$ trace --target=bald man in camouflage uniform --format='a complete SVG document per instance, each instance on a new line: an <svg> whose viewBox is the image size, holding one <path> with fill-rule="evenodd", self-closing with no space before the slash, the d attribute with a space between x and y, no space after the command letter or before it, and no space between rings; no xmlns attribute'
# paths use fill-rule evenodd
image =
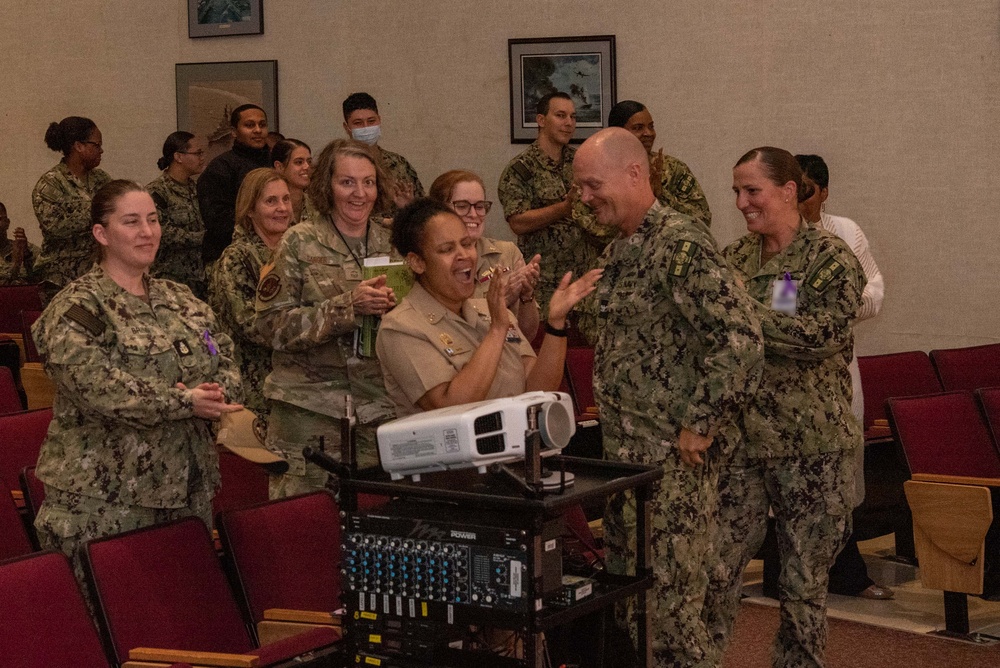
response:
<svg viewBox="0 0 1000 668"><path fill-rule="evenodd" d="M781 621L774 647L774 666L822 666L826 637L826 602L829 571L850 530L851 512L854 506L855 449L862 446L862 431L851 411L851 377L848 369L853 349L852 321L859 309L866 278L852 250L833 234L803 221L790 245L760 267L762 236L751 233L728 246L723 253L752 296L764 335L767 354L760 390L744 410L745 446L723 463L720 479L719 551L707 601L710 630L721 654L728 643L740 598L742 572L764 541L768 509L773 507L782 564L779 586ZM798 282L794 316L772 309L774 288L789 280Z"/></svg>
<svg viewBox="0 0 1000 668"><path fill-rule="evenodd" d="M340 419L345 413L346 396L351 395L357 419L357 452L360 466L378 464L375 427L394 416L394 407L385 390L378 359L358 356L356 349L356 334L361 319L353 305L353 292L362 282L361 262L365 257L388 256L397 261L402 260L392 249L387 228L369 222L364 244L351 249L327 215L318 214L317 218L290 227L274 253L273 264L264 267L256 295L257 331L273 347L272 369L264 384L264 396L272 402L267 435L267 447L283 455L291 465L287 473L271 479L270 498L279 498L324 488L329 478L327 472L302 457L305 446L319 447L322 435L327 453L340 459Z"/></svg>
<svg viewBox="0 0 1000 668"><path fill-rule="evenodd" d="M539 136L529 148L511 161L502 172L498 186L498 196L511 229L518 235L518 246L526 259L541 254L540 275L535 292L541 316L544 321L548 301L565 273L570 270L576 278L596 267L600 253L614 235L614 231L597 223L588 207L579 201L573 186L573 161L576 150L568 144L576 127L574 103L566 94L546 95L538 105ZM580 328L591 341L596 340L595 324L592 317L582 310L575 315Z"/></svg>
<svg viewBox="0 0 1000 668"><path fill-rule="evenodd" d="M229 337L219 332L213 312L185 287L156 279L147 280L148 302L125 291L98 265L58 295L32 327L32 334L56 388L52 423L41 449L35 475L45 484L46 496L34 522L42 548L60 550L72 558L80 576L78 546L85 539L118 533L194 514L212 526L212 499L219 482L218 461L208 420L195 417L191 391L204 383L218 383L230 403L240 400L240 380Z"/></svg>
<svg viewBox="0 0 1000 668"><path fill-rule="evenodd" d="M256 291L262 267L270 260L271 251L257 233L238 223L234 230L233 240L213 267L209 289L209 301L219 320L221 330L230 335L235 345L235 353L243 381L244 405L266 421L270 407L263 393L265 379L270 372L272 351L268 339L256 329Z"/></svg>
<svg viewBox="0 0 1000 668"><path fill-rule="evenodd" d="M206 276L201 252L205 230L197 198L197 191L194 179L190 179L188 183L181 183L172 178L164 171L160 176L146 186L155 203L159 215L162 232L161 242L156 261L151 269L151 274L156 277L169 279L187 285L199 299L206 299Z"/></svg>
<svg viewBox="0 0 1000 668"><path fill-rule="evenodd" d="M600 223L615 226L624 237L613 242L601 258L606 270L595 294L602 314L595 360L595 396L600 412L606 456L610 459L663 466L664 478L652 501L651 544L655 584L650 596L653 656L655 666L715 666L715 659L703 617L703 603L708 580L705 561L710 552L717 498L717 462L720 449L731 447L739 435L734 422L741 407L757 388L764 343L750 300L720 256L705 226L658 203L651 189L647 153L635 137L621 128L609 128L588 139L578 152L573 165L582 200L593 208ZM625 555L634 551L634 498L619 496L611 501L605 521L610 571L621 572L633 564Z"/></svg>
<svg viewBox="0 0 1000 668"><path fill-rule="evenodd" d="M40 278L47 283L46 296L50 299L58 290L90 269L95 259L95 242L91 232L90 206L93 195L112 178L100 168L94 168L82 179L75 177L65 162L60 162L40 178L32 193L32 204L42 235L41 257L36 261L35 269Z"/></svg>

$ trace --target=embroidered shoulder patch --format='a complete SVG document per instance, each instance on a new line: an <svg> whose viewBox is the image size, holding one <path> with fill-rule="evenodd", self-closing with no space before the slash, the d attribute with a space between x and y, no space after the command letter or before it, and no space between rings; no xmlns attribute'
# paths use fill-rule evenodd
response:
<svg viewBox="0 0 1000 668"><path fill-rule="evenodd" d="M65 317L80 325L94 336L100 336L104 331L106 327L105 323L103 322L94 315L78 304L75 304L66 311Z"/></svg>
<svg viewBox="0 0 1000 668"><path fill-rule="evenodd" d="M153 201L158 210L163 210L165 211L168 207L168 203L164 197L160 193L156 192L149 193Z"/></svg>
<svg viewBox="0 0 1000 668"><path fill-rule="evenodd" d="M821 293L826 289L831 282L845 270L845 266L837 260L833 260L816 272L808 279L808 286L815 291Z"/></svg>
<svg viewBox="0 0 1000 668"><path fill-rule="evenodd" d="M692 241L682 240L677 243L670 263L669 274L675 277L686 277L688 273L695 254L700 247Z"/></svg>
<svg viewBox="0 0 1000 668"><path fill-rule="evenodd" d="M277 274L271 273L264 274L264 270L262 270L263 277L260 282L257 289L257 296L259 300L266 302L271 300L276 297L280 289L281 282L280 278Z"/></svg>

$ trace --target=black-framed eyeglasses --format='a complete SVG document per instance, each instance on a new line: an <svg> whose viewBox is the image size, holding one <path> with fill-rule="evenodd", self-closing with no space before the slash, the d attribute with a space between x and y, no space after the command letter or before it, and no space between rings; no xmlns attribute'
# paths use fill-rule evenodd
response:
<svg viewBox="0 0 1000 668"><path fill-rule="evenodd" d="M199 150L197 151L178 151L178 153L185 155L195 155L201 157L205 156L206 150Z"/></svg>
<svg viewBox="0 0 1000 668"><path fill-rule="evenodd" d="M85 140L80 142L81 143L91 145L96 147L97 149L102 150L102 146L103 146L102 142L96 142L88 140Z"/></svg>
<svg viewBox="0 0 1000 668"><path fill-rule="evenodd" d="M484 216L488 214L493 204L493 201L484 201L472 202L464 200L451 201L451 205L455 212L461 216L468 215L473 208L476 213Z"/></svg>

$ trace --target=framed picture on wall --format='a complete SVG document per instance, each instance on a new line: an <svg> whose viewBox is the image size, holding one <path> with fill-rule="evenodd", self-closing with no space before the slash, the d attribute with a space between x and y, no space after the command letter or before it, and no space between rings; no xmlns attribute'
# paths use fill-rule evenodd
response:
<svg viewBox="0 0 1000 668"><path fill-rule="evenodd" d="M610 35L590 36L517 39L508 39L510 83L511 143L531 143L537 137L536 106L540 99L548 93L559 91L567 93L575 102L578 126L571 142L579 143L605 126L608 113L616 101L615 35Z"/></svg>
<svg viewBox="0 0 1000 668"><path fill-rule="evenodd" d="M209 160L231 148L230 113L243 104L255 104L263 108L267 115L269 129L278 131L277 60L253 61L190 63L176 64L177 130L184 130L207 138L209 145L207 156Z"/></svg>
<svg viewBox="0 0 1000 668"><path fill-rule="evenodd" d="M188 21L190 38L259 34L263 33L263 15L262 8L263 0L188 0Z"/></svg>

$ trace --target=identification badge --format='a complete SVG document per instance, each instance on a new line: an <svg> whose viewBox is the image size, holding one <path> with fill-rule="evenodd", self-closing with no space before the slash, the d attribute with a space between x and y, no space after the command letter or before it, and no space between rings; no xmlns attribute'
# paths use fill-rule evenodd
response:
<svg viewBox="0 0 1000 668"><path fill-rule="evenodd" d="M783 313L790 316L795 316L797 309L797 301L798 281L791 279L789 272L785 272L784 277L780 279L775 280L772 287L771 308L776 311Z"/></svg>

